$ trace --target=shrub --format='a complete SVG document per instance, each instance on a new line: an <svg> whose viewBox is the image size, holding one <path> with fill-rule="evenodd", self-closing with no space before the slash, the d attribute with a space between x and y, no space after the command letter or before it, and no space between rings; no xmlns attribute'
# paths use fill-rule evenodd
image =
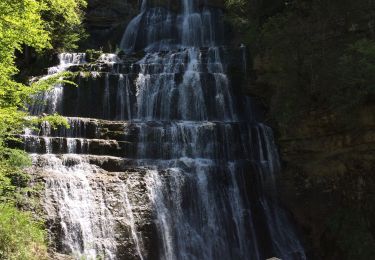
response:
<svg viewBox="0 0 375 260"><path fill-rule="evenodd" d="M45 242L45 233L41 224L33 220L32 216L28 213L22 212L17 209L13 205L7 204L0 204L0 259L15 260L42 260L47 259L47 248Z"/></svg>

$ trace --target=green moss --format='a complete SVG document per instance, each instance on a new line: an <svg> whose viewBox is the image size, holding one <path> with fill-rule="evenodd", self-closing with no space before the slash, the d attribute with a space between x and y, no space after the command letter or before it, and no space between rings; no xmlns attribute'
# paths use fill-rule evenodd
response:
<svg viewBox="0 0 375 260"><path fill-rule="evenodd" d="M103 51L101 50L88 49L85 53L86 53L86 60L89 62L94 62L98 60L99 58L103 53Z"/></svg>

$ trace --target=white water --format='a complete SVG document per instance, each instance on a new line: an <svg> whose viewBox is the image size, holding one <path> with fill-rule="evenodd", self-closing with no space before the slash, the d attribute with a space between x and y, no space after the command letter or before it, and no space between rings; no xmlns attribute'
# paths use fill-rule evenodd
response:
<svg viewBox="0 0 375 260"><path fill-rule="evenodd" d="M123 46L128 49L124 50L127 52L132 52L135 47L136 41L138 37L138 29L142 18L147 9L147 0L142 0L141 6L141 10L140 14L131 21L128 25L120 44L120 46Z"/></svg>
<svg viewBox="0 0 375 260"><path fill-rule="evenodd" d="M119 74L118 89L118 94L116 103L118 104L117 111L116 110L117 119L120 120L132 119L132 112L130 98L131 93L129 88L130 84L128 75Z"/></svg>
<svg viewBox="0 0 375 260"><path fill-rule="evenodd" d="M107 259L116 259L116 241L114 235L114 226L113 217L105 202L106 192L105 187L98 182L94 180L97 168L86 161L81 157L76 155L65 155L61 159L53 155L48 155L40 156L34 155L34 163L43 163L43 167L46 175L45 192L45 208L49 217L54 216L59 219L62 233L60 238L65 250L76 258L96 259L101 256ZM68 161L73 162L74 166L69 166Z"/></svg>
<svg viewBox="0 0 375 260"><path fill-rule="evenodd" d="M30 113L33 115L39 115L43 113L52 114L62 111L62 101L63 93L64 89L63 84L59 83L54 87L50 90L44 93L37 95L39 96L34 99L38 101L30 106ZM58 65L48 69L48 75L43 78L51 77L53 75L63 72L67 70L72 66L82 64L86 62L84 53L61 53L58 57L59 61Z"/></svg>
<svg viewBox="0 0 375 260"><path fill-rule="evenodd" d="M220 49L215 43L215 28L210 11L198 12L195 1L183 0L181 35L181 46L189 47L183 50L163 53L154 52L154 48L146 47L149 52L140 62L141 70L137 80L137 97L138 119L145 121L165 120L172 121L170 125L150 128L146 125L141 126L138 148L139 165L151 168L146 179L147 187L156 212L156 223L159 232L161 259L261 259L272 254L284 259L305 259L303 249L284 211L278 206L277 199L273 197L276 191L275 186L276 175L279 171L279 161L270 129L253 121L254 126L247 129L249 137L239 133L244 142L255 142L251 145L241 144L246 152L244 156L253 161L259 183L256 192L258 198L252 197L253 201L244 202L243 193L238 185L238 179L247 178L245 170L238 161L216 161L215 158L233 158L232 147L238 130L226 125L214 134L200 137L201 131L196 130L206 121L214 119L222 122L238 122L239 118L222 59ZM258 242L259 232L269 232L269 253L261 252ZM263 213L266 219L266 226L259 228L253 220L252 206ZM215 89L210 89L211 100L205 92L205 68L213 77ZM138 30L162 31L150 23L137 21ZM158 10L153 10L148 13L144 11L140 14L147 17L156 15ZM206 55L196 46L210 46ZM182 72L182 82L176 85L176 76ZM215 153L218 148L226 151L219 156ZM146 46L154 45L152 41L149 37ZM153 146L152 142L161 145L160 150ZM164 14L160 13L159 18L168 20ZM128 47L127 51L134 49L134 45ZM137 30L132 23L132 31ZM225 183L228 176L231 182ZM220 188L215 185L225 185Z"/></svg>
<svg viewBox="0 0 375 260"><path fill-rule="evenodd" d="M222 16L222 12L218 10L212 11L210 8L206 7L201 10L198 7L198 1L192 0L181 0L182 12L177 14L165 9L156 7L152 8L147 8L147 2L144 0L140 14L130 22L123 36L120 46L126 53L131 53L137 50L144 49L149 52L174 50L189 47L208 47L217 45L221 42L223 37L221 29L222 24L222 20L217 18Z"/></svg>

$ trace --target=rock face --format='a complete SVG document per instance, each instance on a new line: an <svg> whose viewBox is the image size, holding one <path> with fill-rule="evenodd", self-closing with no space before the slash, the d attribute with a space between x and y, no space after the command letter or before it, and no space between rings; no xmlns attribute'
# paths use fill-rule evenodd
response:
<svg viewBox="0 0 375 260"><path fill-rule="evenodd" d="M111 164L116 158L108 156L102 156L95 158L91 156L81 156L73 154L53 155L48 154L33 156L34 167L30 170L38 181L44 183L45 191L43 198L43 206L46 212L46 223L49 229L50 240L52 249L60 254L61 259L69 259L68 254L74 259L84 257L95 259L98 250L102 251L106 259L138 259L141 251L144 258L155 259L153 253L157 253L156 241L149 238L155 237L155 226L152 220L152 209L147 193L144 177L146 173L145 169L126 167L124 163L121 167L111 168L107 171L100 167L106 162Z"/></svg>
<svg viewBox="0 0 375 260"><path fill-rule="evenodd" d="M116 46L120 41L127 24L138 13L139 7L139 0L130 0L126 1L120 0L89 0L85 18L85 24L90 37L81 48L88 49L97 49L101 48L108 51L116 51Z"/></svg>
<svg viewBox="0 0 375 260"><path fill-rule="evenodd" d="M325 259L345 258L343 245L347 243L352 245L356 243L355 235L361 234L358 241L365 241L368 233L373 234L375 222L375 213L374 209L375 197L372 192L375 187L375 158L374 154L375 148L375 106L362 107L359 117L358 124L351 130L340 129L337 124L338 120L334 117L314 115L308 117L287 134L282 135L279 141L284 168L284 172L282 182L285 199L304 231L311 246L311 252L315 252L315 256ZM354 247L367 246L358 244ZM344 234L341 227L346 228ZM368 241L369 245L374 242ZM350 234L346 234L350 229Z"/></svg>

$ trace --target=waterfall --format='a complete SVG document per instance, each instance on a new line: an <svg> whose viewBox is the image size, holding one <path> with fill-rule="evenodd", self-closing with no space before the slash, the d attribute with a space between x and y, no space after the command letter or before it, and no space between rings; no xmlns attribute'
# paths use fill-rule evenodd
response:
<svg viewBox="0 0 375 260"><path fill-rule="evenodd" d="M39 115L43 113L52 114L56 112L61 112L62 108L63 84L58 83L55 87L44 93L38 95L35 99L36 101L32 104L30 106L29 110L32 115ZM48 69L48 75L43 78L49 77L67 70L72 66L82 64L86 62L84 53L62 53L58 55L59 65L52 67Z"/></svg>
<svg viewBox="0 0 375 260"><path fill-rule="evenodd" d="M204 47L217 46L223 44L224 35L223 34L223 14L221 10L212 8L206 6L202 9L198 8L198 1L192 0L181 1L182 12L178 14L172 12L162 7L158 7L148 8L145 0L144 0L142 6L140 14L133 19L129 24L123 36L120 46L126 53L130 53L144 49L149 52L177 50L186 47Z"/></svg>
<svg viewBox="0 0 375 260"><path fill-rule="evenodd" d="M127 52L131 52L134 50L137 38L138 38L138 32L141 21L147 9L147 0L142 0L141 6L141 10L140 14L131 21L128 25L125 32L120 44L121 47Z"/></svg>
<svg viewBox="0 0 375 260"><path fill-rule="evenodd" d="M34 161L31 173L37 180L43 180L45 188L43 199L51 245L56 252L69 255L76 259L130 259L193 260L236 259L263 260L274 256L286 260L306 260L304 250L287 213L280 205L277 198L276 180L280 170L279 158L271 129L259 121L251 99L238 95L227 73L227 59L232 50L224 46L222 11L216 8L198 5L198 1L181 0L182 9L179 14L163 7L149 7L147 1L143 0L139 14L129 24L122 39L121 48L128 54L141 50L145 51L144 57L136 61L132 58L122 58L112 54L104 54L90 66L90 77L78 80L79 88L66 88L62 85L57 86L49 93L37 97L39 102L29 109L35 114L58 112L67 117L70 128L59 127L53 130L46 122L37 130L25 130L25 150L31 153ZM69 70L71 66L79 66L81 71L87 70L83 54L62 54L59 65L51 69L51 73L62 70Z"/></svg>
<svg viewBox="0 0 375 260"><path fill-rule="evenodd" d="M119 78L118 85L117 104L119 104L117 108L116 115L119 117L116 119L123 120L127 119L131 120L132 116L131 114L130 99L130 92L129 88L130 84L128 75L119 74Z"/></svg>

